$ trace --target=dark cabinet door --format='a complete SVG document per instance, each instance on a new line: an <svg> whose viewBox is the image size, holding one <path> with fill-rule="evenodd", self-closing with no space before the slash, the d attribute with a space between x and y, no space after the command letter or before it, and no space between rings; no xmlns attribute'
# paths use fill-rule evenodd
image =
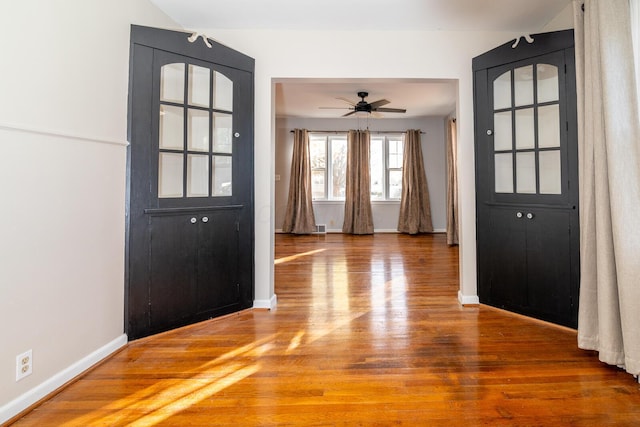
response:
<svg viewBox="0 0 640 427"><path fill-rule="evenodd" d="M210 40L210 48L200 38L192 43L187 33L132 26L130 67L128 189L127 200L126 326L129 337L133 339L252 306L254 293L253 172L253 81L254 59Z"/></svg>
<svg viewBox="0 0 640 427"><path fill-rule="evenodd" d="M479 270L482 275L479 280L483 287L481 292L484 303L564 325L573 325L575 321L574 278L573 265L571 212L563 209L548 209L522 206L517 208L509 207L498 207L486 210L491 219L481 231L482 257L478 258L482 266Z"/></svg>
<svg viewBox="0 0 640 427"><path fill-rule="evenodd" d="M534 35L534 44L520 43L517 49L505 44L474 59L476 157L478 288L481 302L535 317L573 327L577 325L578 256L578 202L575 74L572 30Z"/></svg>

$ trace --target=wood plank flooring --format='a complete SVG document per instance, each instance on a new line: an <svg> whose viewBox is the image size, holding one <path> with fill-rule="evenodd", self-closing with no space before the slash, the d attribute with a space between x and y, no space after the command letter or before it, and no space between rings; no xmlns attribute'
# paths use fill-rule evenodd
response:
<svg viewBox="0 0 640 427"><path fill-rule="evenodd" d="M599 362L596 354L576 348L576 332L482 306L462 308L458 303L458 250L447 246L443 235L410 236L391 234L368 236L328 235L304 236L276 235L275 278L278 305L275 311L251 310L130 343L125 349L16 422L14 426L203 426L224 425L247 426L388 426L640 426L640 388L634 377Z"/></svg>

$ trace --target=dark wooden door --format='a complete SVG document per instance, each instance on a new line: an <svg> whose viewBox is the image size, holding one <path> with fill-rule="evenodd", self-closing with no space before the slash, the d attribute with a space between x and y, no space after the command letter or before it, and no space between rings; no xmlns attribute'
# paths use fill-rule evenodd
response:
<svg viewBox="0 0 640 427"><path fill-rule="evenodd" d="M516 49L510 42L474 59L476 158L478 283L480 302L572 327L577 326L577 300L579 265L578 223L577 138L574 52L572 30L534 35L532 45L522 41Z"/></svg>
<svg viewBox="0 0 640 427"><path fill-rule="evenodd" d="M189 42L190 34L144 27L133 26L131 36L129 115L129 163L127 227L126 327L129 337L133 339L252 306L254 292L253 251L253 59L229 48L210 41L210 48L200 39Z"/></svg>

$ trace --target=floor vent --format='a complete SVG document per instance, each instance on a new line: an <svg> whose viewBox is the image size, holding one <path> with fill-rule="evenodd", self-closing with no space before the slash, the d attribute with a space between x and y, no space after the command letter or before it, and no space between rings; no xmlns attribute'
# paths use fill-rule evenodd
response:
<svg viewBox="0 0 640 427"><path fill-rule="evenodd" d="M326 224L318 224L315 226L315 230L314 234L326 234Z"/></svg>

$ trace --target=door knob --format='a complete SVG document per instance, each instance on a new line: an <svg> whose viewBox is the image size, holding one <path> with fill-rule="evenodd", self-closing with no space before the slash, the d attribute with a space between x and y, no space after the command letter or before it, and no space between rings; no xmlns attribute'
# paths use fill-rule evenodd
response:
<svg viewBox="0 0 640 427"><path fill-rule="evenodd" d="M517 212L516 215L517 218L522 218L523 216L522 212Z"/></svg>
<svg viewBox="0 0 640 427"><path fill-rule="evenodd" d="M190 220L191 223L194 224L198 221L197 220L195 217L192 217Z"/></svg>
<svg viewBox="0 0 640 427"><path fill-rule="evenodd" d="M533 219L534 215L531 213L527 213L527 216L526 214L527 219L531 219L529 220Z"/></svg>
<svg viewBox="0 0 640 427"><path fill-rule="evenodd" d="M203 223L207 223L209 221L208 217L204 216L206 217L202 217L202 221Z"/></svg>

